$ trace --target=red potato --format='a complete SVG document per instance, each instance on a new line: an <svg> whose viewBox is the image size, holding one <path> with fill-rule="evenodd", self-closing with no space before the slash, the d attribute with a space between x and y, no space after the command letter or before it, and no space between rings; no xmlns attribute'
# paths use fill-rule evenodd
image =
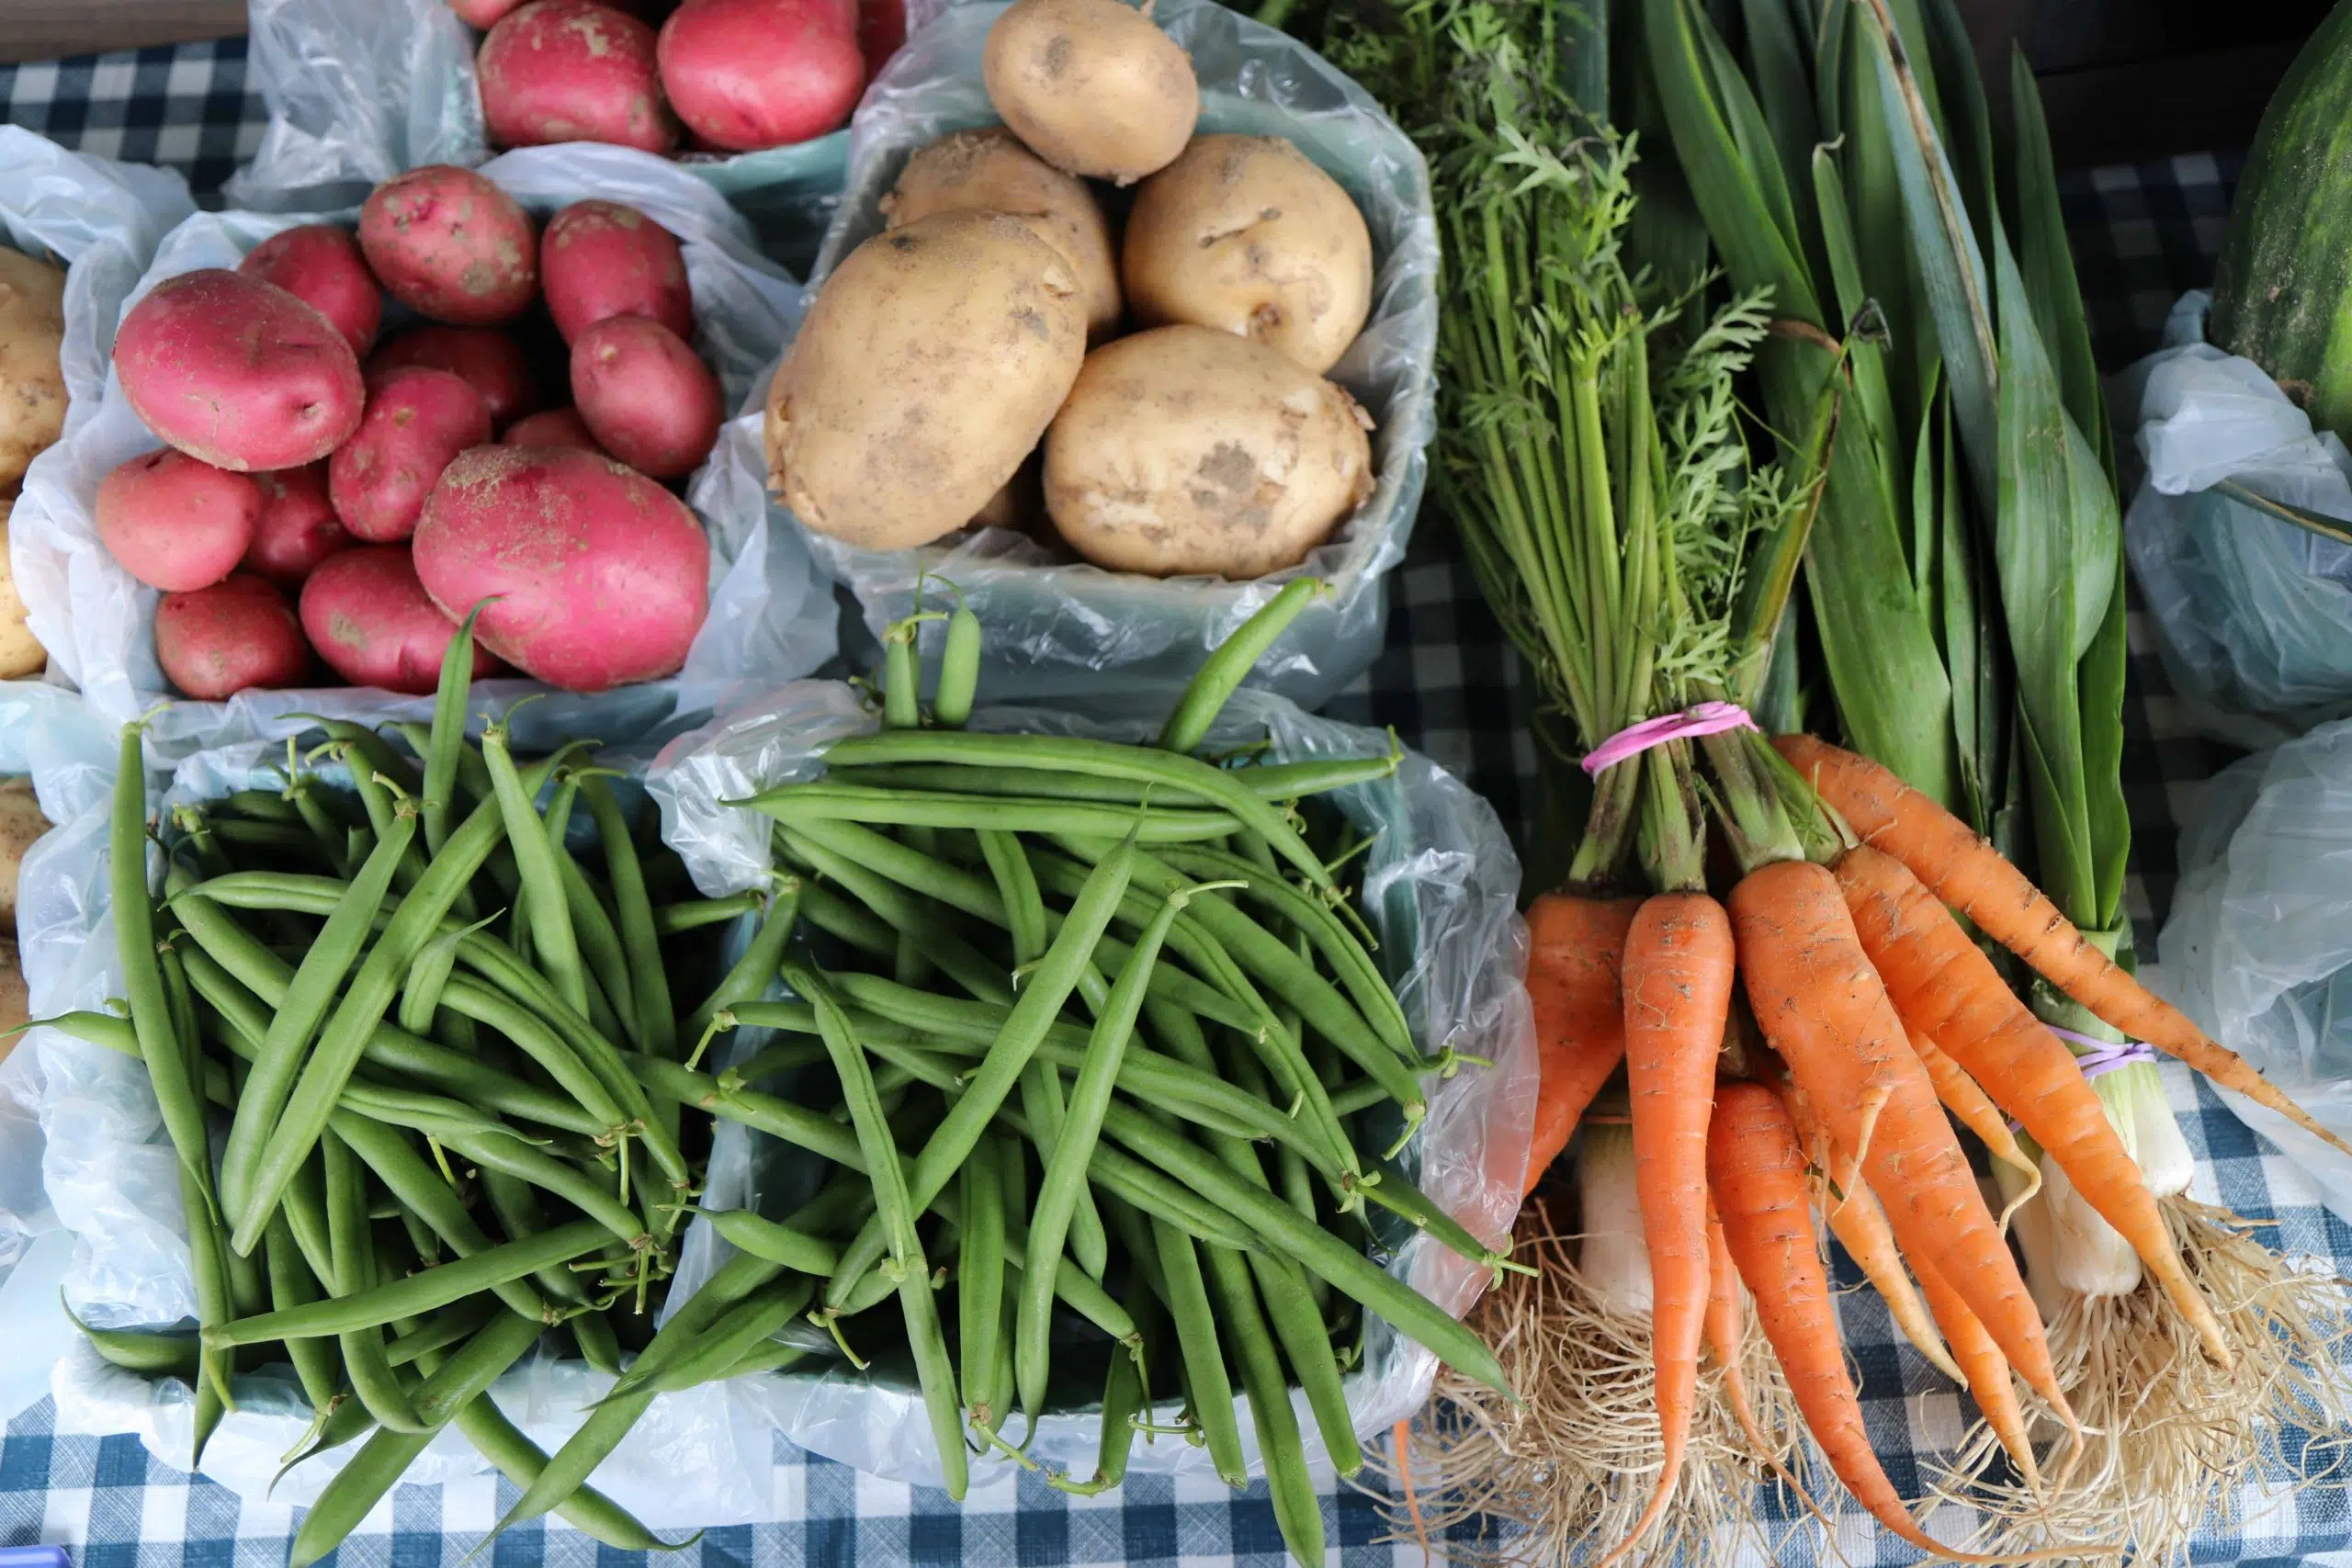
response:
<svg viewBox="0 0 2352 1568"><path fill-rule="evenodd" d="M407 366L422 366L448 371L468 382L483 400L495 427L501 428L541 406L538 386L526 353L519 340L499 329L428 324L412 328L388 340L368 361L364 372L371 389L392 370Z"/></svg>
<svg viewBox="0 0 2352 1568"><path fill-rule="evenodd" d="M426 165L379 185L361 207L357 240L370 267L389 293L423 314L447 323L472 326L494 325L523 313L537 295L537 235L531 218L514 200L478 173L448 165Z"/></svg>
<svg viewBox="0 0 2352 1568"><path fill-rule="evenodd" d="M409 548L396 545L365 545L341 553L321 566L303 585L300 600L300 625L311 646L331 668L353 684L421 695L435 689L445 653L458 625L424 593ZM499 660L478 642L473 652L472 678L484 679L503 671Z"/></svg>
<svg viewBox="0 0 2352 1568"><path fill-rule="evenodd" d="M707 613L710 552L701 524L677 498L648 477L610 459L572 448L477 447L453 461L430 496L413 543L416 570L429 596L452 619L493 595L476 622L480 640L511 664L558 687L587 693L665 676L679 671Z"/></svg>
<svg viewBox="0 0 2352 1568"><path fill-rule="evenodd" d="M656 479L673 479L690 473L708 456L724 418L719 384L689 345L660 323L641 316L616 316L594 324L574 341L570 363L573 394L579 414L599 445L613 457Z"/></svg>
<svg viewBox="0 0 2352 1568"><path fill-rule="evenodd" d="M261 511L240 570L258 575L283 588L295 589L326 557L347 548L355 543L335 514L329 493L326 462L320 462L299 468L254 476L262 494Z"/></svg>
<svg viewBox="0 0 2352 1568"><path fill-rule="evenodd" d="M647 23L595 0L531 0L497 21L481 45L476 68L486 129L493 146L517 147L581 141L616 143L659 154L667 153L676 146L679 127L663 96L656 62L656 37Z"/></svg>
<svg viewBox="0 0 2352 1568"><path fill-rule="evenodd" d="M551 318L567 344L587 328L611 316L634 315L649 317L690 342L694 328L691 295L683 253L676 237L633 207L602 200L586 200L563 209L549 220L541 235L539 265L542 287Z"/></svg>
<svg viewBox="0 0 2352 1568"><path fill-rule="evenodd" d="M514 9L523 0L450 0L451 8L461 21L479 30L487 30Z"/></svg>
<svg viewBox="0 0 2352 1568"><path fill-rule="evenodd" d="M356 429L366 399L355 354L334 324L315 308L274 284L223 269L199 269L164 280L130 309L118 329L112 360L130 406L167 444L216 467L243 472L299 467L326 456Z"/></svg>
<svg viewBox="0 0 2352 1568"><path fill-rule="evenodd" d="M729 151L750 151L808 141L842 126L855 106L867 78L854 0L686 0L662 25L659 39L661 81L678 117L704 141Z"/></svg>
<svg viewBox="0 0 2352 1568"><path fill-rule="evenodd" d="M514 423L500 437L501 444L514 446L573 447L605 456L576 409L568 407L538 412Z"/></svg>
<svg viewBox="0 0 2352 1568"><path fill-rule="evenodd" d="M869 80L879 73L885 64L904 42L906 32L906 15L903 0L863 0L858 8L858 37L866 76Z"/></svg>
<svg viewBox="0 0 2352 1568"><path fill-rule="evenodd" d="M442 471L461 451L491 441L491 420L484 402L464 380L446 371L414 366L391 372L374 391L358 432L329 459L328 487L335 513L348 531L360 540L380 544L407 538L413 532L426 498Z"/></svg>
<svg viewBox="0 0 2352 1568"><path fill-rule="evenodd" d="M306 225L288 229L264 241L244 257L237 270L243 275L277 285L313 306L337 328L357 355L366 355L380 326L381 291L351 232L330 225Z"/></svg>
<svg viewBox="0 0 2352 1568"><path fill-rule="evenodd" d="M209 587L164 596L153 622L157 660L165 676L184 695L201 700L219 700L252 687L285 688L300 684L311 671L311 651L291 605L277 588L259 577L240 571Z"/></svg>
<svg viewBox="0 0 2352 1568"><path fill-rule="evenodd" d="M201 589L221 581L234 570L251 542L265 503L262 489L252 476L217 468L167 447L130 459L108 473L97 488L94 509L98 536L115 559L140 582L169 592Z"/></svg>

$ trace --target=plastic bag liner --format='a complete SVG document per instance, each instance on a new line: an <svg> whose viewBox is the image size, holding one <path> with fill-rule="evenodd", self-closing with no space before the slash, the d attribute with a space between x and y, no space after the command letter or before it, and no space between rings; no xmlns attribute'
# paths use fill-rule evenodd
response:
<svg viewBox="0 0 2352 1568"><path fill-rule="evenodd" d="M2323 720L2352 715L2352 547L2278 518L2216 488L2229 480L2265 498L2352 521L2352 456L2334 433L2314 431L2308 416L2254 363L2203 342L2210 295L2199 290L2182 298L2165 325L2165 348L2125 371L2116 405L2137 411L2137 446L2148 469L2126 515L2126 545L2157 637L2158 649L2192 725L2243 745L2267 745Z"/></svg>
<svg viewBox="0 0 2352 1568"><path fill-rule="evenodd" d="M254 0L249 7L249 85L265 101L270 115L255 156L224 188L231 206L264 212L356 206L373 186L406 170L428 164L479 164L491 155L474 69L480 35L458 18L446 0ZM848 133L840 131L807 142L741 154L683 153L674 161L735 205L778 259L803 273L838 199L846 170Z"/></svg>
<svg viewBox="0 0 2352 1568"><path fill-rule="evenodd" d="M863 551L810 532L818 555L854 592L874 633L911 612L921 574L934 573L959 585L992 635L981 691L995 699L1084 692L1104 670L1140 679L1180 680L1293 576L1323 577L1337 591L1301 615L1254 671L1251 681L1316 707L1369 666L1384 640L1386 574L1403 558L1423 488L1433 416L1438 247L1426 167L1418 150L1362 89L1297 40L1208 0L1162 0L1154 17L1191 55L1202 91L1201 131L1283 135L1340 183L1365 216L1377 270L1366 329L1329 375L1371 413L1377 487L1371 500L1299 568L1243 583L1205 577L1161 579L1061 563L1024 534L989 528L902 552ZM824 243L812 288L857 244L882 230L878 206L913 151L954 130L999 123L979 75L983 42L1002 5L952 6L921 27L869 88L853 121L848 190Z"/></svg>
<svg viewBox="0 0 2352 1568"><path fill-rule="evenodd" d="M1374 840L1362 867L1362 907L1380 942L1376 953L1426 1053L1448 1044L1495 1064L1426 1081L1430 1114L1399 1165L1477 1236L1506 1236L1519 1207L1536 1082L1532 1024L1522 984L1526 936L1516 908L1520 868L1496 816L1479 796L1425 758L1408 752L1394 779L1340 791L1328 797ZM647 788L662 805L665 840L681 852L703 892L714 896L761 885L768 868L768 818L725 804L773 783L817 776L827 743L876 727L845 686L800 682L759 706L669 743L655 762ZM785 1436L804 1448L892 1480L938 1485L940 1478L919 1393L909 1381L888 1381L840 1368L769 1377L766 1398ZM1229 702L1204 750L1270 739L1271 761L1380 754L1389 743L1379 732L1315 717L1273 694L1245 690ZM1360 1367L1344 1380L1357 1432L1383 1431L1422 1405L1433 1380L1434 1357L1374 1317ZM760 1208L780 1216L800 1194L810 1161L788 1146L721 1122L705 1204ZM995 706L976 714L971 727L1148 742L1178 688L1167 685L1069 707ZM1376 1210L1374 1218L1389 1272L1457 1314L1467 1309L1486 1280L1475 1266ZM1092 1474L1099 1441L1099 1405L1047 1413L1026 1451L1048 1471ZM1133 1446L1129 1473L1212 1474L1205 1450L1168 1439ZM729 1249L697 1222L676 1277L680 1300ZM1325 1459L1302 1393L1292 1391L1311 1461ZM1253 1471L1260 1469L1253 1425L1238 1420ZM1010 1461L976 1461L975 1485ZM731 1042L727 1061L740 1061L759 1041ZM1172 1423L1178 1402L1168 1399L1153 1419Z"/></svg>
<svg viewBox="0 0 2352 1568"><path fill-rule="evenodd" d="M2181 877L2158 943L2160 988L2214 1038L2237 1052L2331 1131L2352 1136L2352 882L2344 872L2352 860L2352 721L2331 721L2270 752L2235 762L2206 785L2201 811L2180 840ZM2324 1202L2340 1216L2352 1222L2352 1160L2277 1113L2218 1089L2235 1113L2312 1175Z"/></svg>
<svg viewBox="0 0 2352 1568"><path fill-rule="evenodd" d="M635 739L660 722L713 712L731 695L810 672L834 652L839 612L797 530L773 525L765 502L760 426L767 367L802 306L801 289L759 253L749 229L709 187L666 161L616 146L576 144L519 151L493 160L481 171L541 219L572 201L600 196L638 206L681 238L696 310L695 346L718 373L729 406L749 411L724 426L711 458L691 478L685 499L706 525L712 548L708 616L678 676L596 696L560 699L587 733L612 743ZM137 716L171 694L155 660L152 626L158 595L124 572L98 539L92 507L98 484L114 466L161 445L132 410L109 369L94 413L37 465L13 521L13 554L34 631L51 650L52 666L77 682L100 716L118 722ZM153 732L166 756L253 736L288 711L359 717L388 712L402 700L372 688L248 692L225 704L177 703ZM231 266L264 237L317 217L232 212L197 214L168 234L124 306L164 278L197 267ZM487 693L545 691L537 682L483 682ZM387 335L413 319L394 307ZM356 212L346 209L323 218L349 224Z"/></svg>

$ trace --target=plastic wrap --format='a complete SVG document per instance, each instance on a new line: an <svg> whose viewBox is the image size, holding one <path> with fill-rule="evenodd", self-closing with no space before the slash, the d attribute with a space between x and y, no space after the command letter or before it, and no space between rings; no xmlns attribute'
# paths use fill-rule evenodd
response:
<svg viewBox="0 0 2352 1568"><path fill-rule="evenodd" d="M2352 547L2287 522L2214 488L2228 480L2271 500L2352 522L2352 457L2334 433L2314 432L2309 418L2253 361L2225 354L2203 341L2208 294L2184 296L2166 323L2164 349L2127 371L2117 407L2136 412L2137 446L2148 469L2126 515L2127 545L2162 656L2190 722L2242 744L2266 744L2324 720L2352 714Z"/></svg>
<svg viewBox="0 0 2352 1568"><path fill-rule="evenodd" d="M268 105L269 118L254 159L230 180L225 195L232 207L262 211L314 210L356 205L374 185L409 168L439 162L472 167L490 157L473 61L480 36L457 17L446 0L254 0L249 8L250 47L248 84ZM847 134L843 131L790 146L733 155L685 153L674 161L734 204L777 258L803 272L839 197L846 167Z"/></svg>
<svg viewBox="0 0 2352 1568"><path fill-rule="evenodd" d="M1252 681L1315 707L1368 666L1383 643L1386 575L1403 558L1426 479L1426 449L1434 427L1434 354L1439 249L1426 168L1419 152L1363 90L1300 42L1209 0L1162 0L1153 16L1191 55L1202 90L1201 131L1283 135L1345 188L1367 220L1376 268L1371 313L1363 334L1330 373L1373 416L1376 490L1371 500L1299 568L1243 583L1203 577L1159 579L1058 563L1026 535L993 528L902 552L865 552L811 533L818 554L854 592L874 632L910 612L920 575L933 572L958 584L992 634L981 691L989 697L1050 696L1088 688L1104 670L1140 679L1180 679L1290 579L1306 572L1328 580L1337 591L1304 613L1258 666ZM950 131L997 123L979 74L983 39L1003 5L975 4L950 7L926 20L869 88L852 124L847 191L824 243L812 287L883 223L877 208L912 152Z"/></svg>
<svg viewBox="0 0 2352 1568"><path fill-rule="evenodd" d="M1495 1064L1428 1082L1429 1118L1399 1163L1476 1235L1504 1236L1518 1211L1536 1080L1532 1024L1522 984L1526 937L1517 911L1519 865L1494 812L1468 788L1423 757L1408 752L1395 778L1328 795L1373 841L1362 868L1362 906L1380 942L1376 953L1425 1052L1449 1044ZM831 740L875 728L847 687L815 682L792 684L761 705L671 742L656 760L647 787L662 808L664 837L684 858L701 890L713 895L758 884L769 868L767 819L720 806L763 784L820 773L820 751ZM939 1474L917 1391L842 1369L764 1379L783 1434L800 1446L889 1479L937 1485ZM1204 750L1269 739L1272 761L1382 753L1390 742L1378 732L1314 717L1274 694L1244 690L1227 705ZM1087 705L987 707L974 716L971 728L1149 740L1177 688L1143 686ZM1345 1382L1358 1433L1381 1432L1425 1402L1435 1359L1374 1318L1362 1364ZM797 1161L780 1145L730 1125L729 1188L715 1176L706 1202L786 1211ZM1486 1281L1476 1267L1402 1225L1376 1233L1396 1250L1385 1261L1390 1272L1455 1313L1465 1311ZM1047 1413L1026 1451L1048 1470L1091 1473L1100 1431L1095 1410ZM1180 1442L1136 1445L1129 1473L1209 1474L1206 1452ZM705 1274L726 1248L700 1225L679 1280ZM1311 1460L1324 1458L1303 1393L1293 1391ZM1253 1470L1258 1464L1254 1429L1239 1421ZM973 1477L978 1485L1001 1464L980 1461ZM729 1045L729 1061L758 1046L747 1042ZM1154 1418L1173 1420L1172 1400Z"/></svg>
<svg viewBox="0 0 2352 1568"><path fill-rule="evenodd" d="M2352 1136L2352 721L2333 721L2269 752L2237 762L2208 784L2198 818L2187 826L2179 845L2181 875L2159 943L2158 987L2213 1037L2238 1053L2332 1132ZM2220 1090L2233 1111L2313 1175L2324 1202L2352 1222L2352 1160L2277 1113Z"/></svg>
<svg viewBox="0 0 2352 1568"><path fill-rule="evenodd" d="M589 196L628 201L675 232L682 242L696 308L696 348L718 373L729 406L745 412L722 429L718 448L692 479L685 497L706 525L712 545L709 615L679 676L590 698L562 699L588 732L611 742L635 739L663 719L710 713L733 694L812 671L835 650L840 618L831 593L796 529L772 522L764 497L759 427L767 368L802 306L801 289L759 253L750 230L708 186L663 160L616 146L576 144L512 152L482 166L482 172L539 217ZM98 483L114 466L160 444L132 411L109 369L89 416L34 466L13 521L13 556L34 631L51 649L53 668L78 683L100 716L118 721L136 716L170 694L155 660L152 627L157 595L119 567L97 538L92 507ZM246 694L226 704L178 703L155 733L170 754L262 733L254 725L290 711L375 716L409 704L379 690L339 688ZM192 216L164 237L145 274L104 319L107 338L125 308L163 278L201 266L232 265L262 238L316 217L230 211ZM485 684L494 694L544 689L518 679ZM348 223L356 214L346 209L323 216Z"/></svg>

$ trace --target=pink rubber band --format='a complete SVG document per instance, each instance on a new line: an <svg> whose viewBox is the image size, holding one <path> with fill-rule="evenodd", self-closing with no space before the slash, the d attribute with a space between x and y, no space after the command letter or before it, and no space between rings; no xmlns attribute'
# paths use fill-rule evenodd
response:
<svg viewBox="0 0 2352 1568"><path fill-rule="evenodd" d="M1681 712L1661 716L1632 725L1603 741L1579 762L1588 776L1595 776L1607 768L1673 739L1707 736L1736 729L1758 728L1747 712L1737 705L1724 701L1703 702Z"/></svg>

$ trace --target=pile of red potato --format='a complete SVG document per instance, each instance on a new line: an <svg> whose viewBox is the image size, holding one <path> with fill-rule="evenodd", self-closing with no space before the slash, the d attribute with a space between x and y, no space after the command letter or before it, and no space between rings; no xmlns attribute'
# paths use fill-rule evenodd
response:
<svg viewBox="0 0 2352 1568"><path fill-rule="evenodd" d="M634 208L592 199L561 209L539 231L528 212L479 174L431 165L390 180L369 195L354 232L321 224L288 229L255 248L236 270L199 269L164 280L130 310L118 332L113 362L130 406L167 446L128 460L104 479L95 502L99 538L130 575L164 592L153 628L162 671L183 694L206 699L311 680L313 653L346 682L411 694L432 691L454 624L478 604L477 675L510 666L560 688L589 692L676 672L705 617L710 550L701 523L670 488L707 457L724 415L719 383L693 349L694 305L678 239ZM559 354L565 359L571 404L543 406L537 371ZM387 295L426 320L378 342Z"/></svg>

